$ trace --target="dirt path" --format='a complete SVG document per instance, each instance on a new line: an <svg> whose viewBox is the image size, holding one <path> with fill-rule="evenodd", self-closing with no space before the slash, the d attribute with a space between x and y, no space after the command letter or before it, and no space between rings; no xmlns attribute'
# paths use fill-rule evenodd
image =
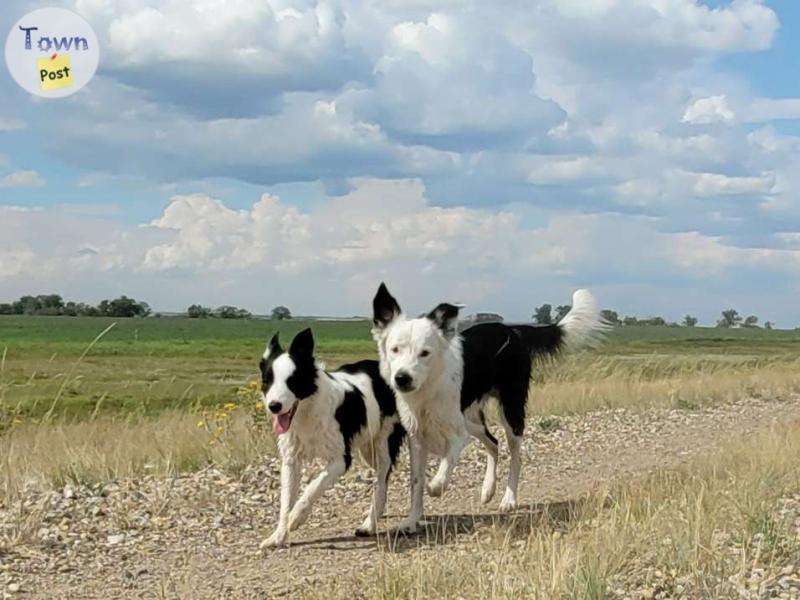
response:
<svg viewBox="0 0 800 600"><path fill-rule="evenodd" d="M413 552L421 545L460 543L499 522L515 518L495 512L503 487L488 507L477 501L485 462L476 444L472 444L457 469L454 484L443 499L426 499L428 529L415 538L399 540L383 535L377 540L351 537L369 505L370 489L367 471L356 470L317 504L308 523L294 534L292 547L259 555L258 544L271 530L277 517L278 463L273 459L235 475L208 470L171 479L150 478L65 491L27 500L27 510L46 510L45 522L31 543L21 544L6 555L0 554L0 594L13 597L82 598L103 597L258 598L288 595L306 585L374 567L378 548L392 552ZM545 510L553 512L605 482L639 476L659 466L673 466L726 440L777 424L800 420L800 397L783 401L752 399L701 410L602 411L577 417L560 418L548 431L533 421L525 437L523 478L519 489L522 506L516 515ZM405 465L392 480L388 507L389 517L382 525L382 531L399 520L408 503ZM0 527L7 527L19 513L19 507L0 508ZM500 483L504 483L507 461L502 457Z"/></svg>

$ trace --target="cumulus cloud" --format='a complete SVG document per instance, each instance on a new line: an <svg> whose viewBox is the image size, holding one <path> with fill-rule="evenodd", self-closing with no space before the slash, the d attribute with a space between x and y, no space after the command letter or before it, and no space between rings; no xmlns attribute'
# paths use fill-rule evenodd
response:
<svg viewBox="0 0 800 600"><path fill-rule="evenodd" d="M35 171L31 170L19 170L0 177L0 188L34 188L46 186L46 180Z"/></svg>
<svg viewBox="0 0 800 600"><path fill-rule="evenodd" d="M729 106L725 94L695 100L692 104L687 107L682 119L683 122L700 124L719 123L732 123L736 115Z"/></svg>
<svg viewBox="0 0 800 600"><path fill-rule="evenodd" d="M700 173L695 175L696 179L692 189L699 196L741 195L768 194L774 186L775 182L774 177L769 174L753 177L732 177L716 173Z"/></svg>
<svg viewBox="0 0 800 600"><path fill-rule="evenodd" d="M79 170L85 194L99 194L133 182L150 193L166 186L184 191L207 190L203 182L233 180L261 186L315 182L333 194L311 210L290 196L263 195L253 206L232 208L210 193L176 195L166 209L137 207L148 221L132 229L104 214L70 214L63 209L26 214L30 227L46 227L54 211L92 241L85 247L67 231L52 233L58 252L39 249L36 239L22 239L15 249L33 249L45 272L54 264L68 272L113 272L146 290L177 280L182 294L259 293L253 281L278 283L289 297L309 298L309 286L343 282L342 310L356 305L377 276L422 277L444 296L455 290L469 301L502 301L510 291L518 299L544 284L559 292L577 279L631 285L658 277L690 282L694 271L725 277L737 260L758 272L792 264L791 256L758 251L787 249L776 233L800 230L800 139L784 132L778 122L798 115L797 100L756 97L741 76L717 70L716 61L727 54L769 49L780 26L775 12L760 0L703 3L696 0L652 1L514 0L502 3L471 0L367 3L350 0L166 0L62 0L91 21L104 47L102 67L89 87L54 106L0 93L0 128ZM503 262L521 258L525 278ZM215 274L204 286L197 271Z"/></svg>
<svg viewBox="0 0 800 600"><path fill-rule="evenodd" d="M350 191L309 210L301 211L286 200L266 194L247 209L233 209L214 198L200 194L174 196L157 220L132 226L107 215L82 215L59 208L36 210L0 207L0 289L58 290L85 300L115 293L140 294L160 309L178 309L193 302L241 304L261 313L280 301L292 305L296 312L320 314L365 314L376 283L385 279L401 290L406 304L421 309L439 300L468 301L472 309L495 308L514 318L525 318L534 302L548 300L567 301L573 287L597 285L613 299L629 284L648 286L653 297L663 288L665 276L682 286L702 283L713 288L716 277L722 283L729 273L750 269L776 273L776 278L800 274L800 250L732 246L719 236L661 231L659 219L620 215L550 214L541 225L526 225L511 212L462 207L446 208L432 206L420 180L350 180Z"/></svg>

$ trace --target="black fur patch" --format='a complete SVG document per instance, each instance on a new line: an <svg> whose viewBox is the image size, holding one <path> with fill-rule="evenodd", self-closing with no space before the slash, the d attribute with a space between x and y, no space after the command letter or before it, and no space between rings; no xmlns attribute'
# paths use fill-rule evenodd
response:
<svg viewBox="0 0 800 600"><path fill-rule="evenodd" d="M534 326L530 325L512 325L510 327L520 338L531 356L535 356L560 353L563 342L563 329L557 325Z"/></svg>
<svg viewBox="0 0 800 600"><path fill-rule="evenodd" d="M283 351L279 342L279 334L275 333L268 344L269 353L267 358L262 358L259 365L262 383L261 388L263 393L266 394L274 381L274 374L272 367L274 361Z"/></svg>
<svg viewBox="0 0 800 600"><path fill-rule="evenodd" d="M392 468L396 463L405 438L406 432L402 424L398 422L395 425L392 432L388 438L389 454ZM389 473L387 473L387 481L388 477Z"/></svg>
<svg viewBox="0 0 800 600"><path fill-rule="evenodd" d="M393 391L381 375L379 362L374 360L363 360L358 362L343 365L336 370L353 375L364 373L368 375L371 380L372 388L381 412L381 417L392 416L397 413L395 396Z"/></svg>
<svg viewBox="0 0 800 600"><path fill-rule="evenodd" d="M336 411L335 416L340 428L344 443L344 456L346 469L350 468L352 461L352 441L356 434L367 425L367 417L365 403L362 393L355 387L345 393L343 401Z"/></svg>
<svg viewBox="0 0 800 600"><path fill-rule="evenodd" d="M291 356L296 368L291 376L287 378L287 386L297 399L304 399L309 397L316 393L318 388L316 380L317 370L313 357L309 358L298 358Z"/></svg>
<svg viewBox="0 0 800 600"><path fill-rule="evenodd" d="M289 355L295 366L295 370L287 379L287 386L297 399L304 399L313 395L318 389L316 378L318 373L314 357L314 340L310 329L306 329L297 334L290 345Z"/></svg>
<svg viewBox="0 0 800 600"><path fill-rule="evenodd" d="M425 316L434 323L442 332L445 337L449 338L456 334L457 319L459 311L459 307L446 303L442 303Z"/></svg>
<svg viewBox="0 0 800 600"><path fill-rule="evenodd" d="M398 315L402 312L400 307L397 301L389 292L385 284L381 283L377 292L373 300L373 322L375 326L383 328L391 322Z"/></svg>
<svg viewBox="0 0 800 600"><path fill-rule="evenodd" d="M261 373L261 389L264 394L268 392L274 381L273 363L279 354L271 354L266 358L262 358L259 364L259 366Z"/></svg>
<svg viewBox="0 0 800 600"><path fill-rule="evenodd" d="M516 436L524 432L525 410L530 382L533 356L558 353L561 345L563 331L558 327L509 326L499 323L485 323L468 328L462 334L462 343L464 366L464 377L461 396L461 406L464 410L490 393L498 398L505 418Z"/></svg>

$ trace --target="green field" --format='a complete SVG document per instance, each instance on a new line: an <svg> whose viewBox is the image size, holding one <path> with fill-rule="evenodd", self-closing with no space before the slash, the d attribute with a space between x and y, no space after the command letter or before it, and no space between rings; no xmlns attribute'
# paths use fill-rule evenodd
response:
<svg viewBox="0 0 800 600"><path fill-rule="evenodd" d="M49 413L49 418L69 421L105 415L153 415L169 409L194 410L233 401L239 389L257 377L257 361L266 341L277 329L286 343L301 328L312 326L317 340L319 354L331 367L358 358L375 356L367 321L348 322L193 319L178 317L132 319L2 316L0 322L0 405L8 419L37 420ZM585 372L586 361L554 371L549 381L581 383L588 377L620 381L634 377L640 382L695 373L714 374L720 369L747 369L794 364L800 355L800 332L747 329L628 327L614 329L606 345L591 354L591 375ZM95 337L110 326L110 330L86 352Z"/></svg>

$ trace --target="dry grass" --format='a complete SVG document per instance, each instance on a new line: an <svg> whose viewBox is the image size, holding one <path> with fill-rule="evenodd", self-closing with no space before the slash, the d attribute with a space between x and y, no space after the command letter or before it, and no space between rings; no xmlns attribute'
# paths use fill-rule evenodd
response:
<svg viewBox="0 0 800 600"><path fill-rule="evenodd" d="M314 593L310 597L431 598L565 598L598 599L618 594L630 597L667 597L712 598L735 597L753 567L775 568L800 561L800 534L780 518L777 508L779 500L800 492L800 425L761 434L731 446L716 455L678 471L659 471L641 481L599 491L575 504L570 511L551 510L549 515L527 516L476 534L480 538L450 545L423 547L412 553L383 553L374 573L336 583L334 588Z"/></svg>
<svg viewBox="0 0 800 600"><path fill-rule="evenodd" d="M167 413L155 419L120 420L102 419L71 424L25 424L13 428L0 438L0 502L18 497L31 486L41 489L60 487L67 483L91 483L147 474L160 475L186 471L213 464L229 469L238 469L276 451L274 440L261 424L254 424L251 415L236 412L226 415L225 420L193 414Z"/></svg>
<svg viewBox="0 0 800 600"><path fill-rule="evenodd" d="M253 386L240 388L230 399L233 403L215 408L185 412L165 411L153 417L95 417L74 423L38 422L9 423L8 430L0 436L0 502L15 498L30 486L45 488L59 487L68 482L100 481L144 474L159 474L190 470L213 464L232 469L257 461L275 448L266 416L258 406L258 391ZM724 357L701 358L682 355L624 356L601 356L586 354L545 365L537 371L537 380L532 388L531 412L538 415L578 413L605 408L628 407L667 407L690 409L747 395L781 396L800 389L800 362L786 358Z"/></svg>
<svg viewBox="0 0 800 600"><path fill-rule="evenodd" d="M774 357L718 355L714 356L670 355L662 354L630 356L602 356L583 354L540 365L536 372L531 399L532 411L538 414L582 413L603 408L649 407L692 409L705 405L728 401L746 396L764 396L781 397L800 390L800 360L791 355Z"/></svg>

